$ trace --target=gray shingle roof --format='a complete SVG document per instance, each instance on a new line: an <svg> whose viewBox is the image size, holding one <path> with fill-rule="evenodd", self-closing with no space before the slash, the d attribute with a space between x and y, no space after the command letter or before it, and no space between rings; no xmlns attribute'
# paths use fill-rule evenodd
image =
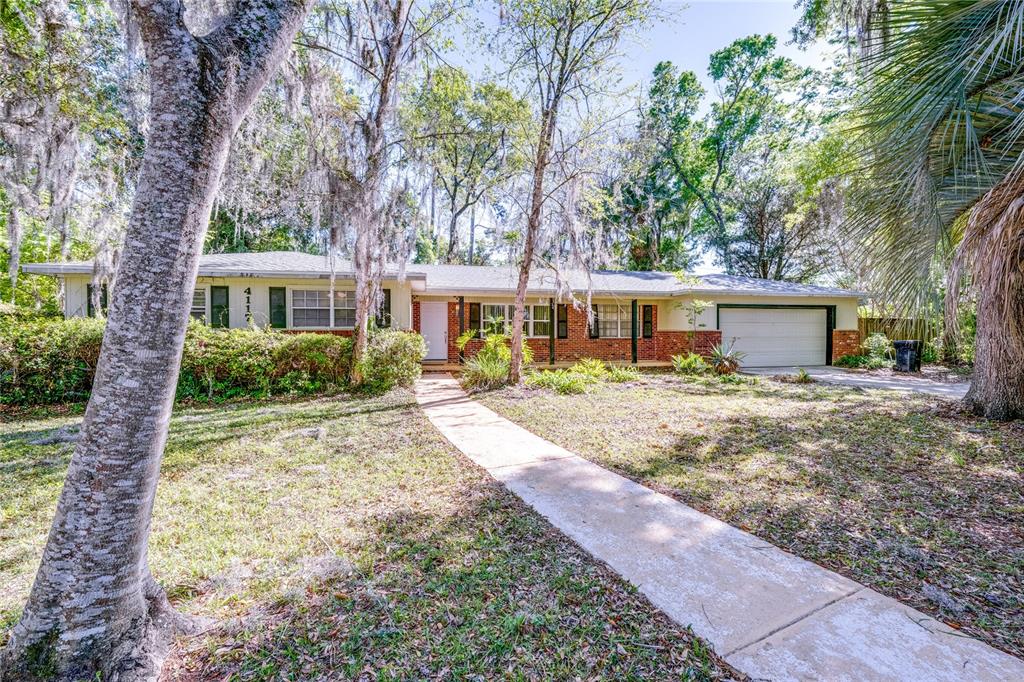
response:
<svg viewBox="0 0 1024 682"><path fill-rule="evenodd" d="M604 271L591 272L589 287L595 295L672 296L699 292L740 295L862 297L862 293L843 289L718 274L700 276L682 281L673 273L650 271ZM199 275L216 277L245 276L327 278L331 271L327 257L295 252L262 252L202 255L200 259ZM511 293L516 287L519 272L511 266L426 265L409 264L405 272L406 278L424 281L424 293ZM92 262L26 264L21 267L25 272L55 275L92 273ZM529 291L535 294L554 293L557 287L554 271L536 269L531 273ZM589 288L586 271L575 270L563 274L573 291L582 292ZM343 279L352 277L351 262L338 259L335 263L335 275ZM399 271L396 267L388 276L396 277Z"/></svg>

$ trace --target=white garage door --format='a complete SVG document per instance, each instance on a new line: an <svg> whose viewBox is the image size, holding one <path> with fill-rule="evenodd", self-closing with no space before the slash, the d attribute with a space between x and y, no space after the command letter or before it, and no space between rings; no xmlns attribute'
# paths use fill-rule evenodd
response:
<svg viewBox="0 0 1024 682"><path fill-rule="evenodd" d="M720 308L719 313L719 324L722 335L722 343L727 346L735 338L735 349L746 354L741 364L748 367L809 366L826 364L826 309L774 308L763 309L745 308Z"/></svg>

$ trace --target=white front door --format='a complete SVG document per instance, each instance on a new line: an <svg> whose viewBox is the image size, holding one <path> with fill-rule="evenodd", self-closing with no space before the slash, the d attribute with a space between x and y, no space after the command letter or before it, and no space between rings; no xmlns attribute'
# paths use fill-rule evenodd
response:
<svg viewBox="0 0 1024 682"><path fill-rule="evenodd" d="M448 306L447 302L425 302L420 302L420 323L421 333L427 346L426 360L446 360L448 356L447 345L447 310Z"/></svg>
<svg viewBox="0 0 1024 682"><path fill-rule="evenodd" d="M720 308L719 323L724 347L734 342L736 350L747 354L740 363L746 367L812 366L826 364L827 335L827 315L825 309L781 308Z"/></svg>

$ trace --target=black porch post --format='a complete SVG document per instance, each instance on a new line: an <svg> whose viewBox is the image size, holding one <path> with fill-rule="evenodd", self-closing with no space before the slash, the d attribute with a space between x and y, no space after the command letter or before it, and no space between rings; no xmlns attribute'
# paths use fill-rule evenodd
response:
<svg viewBox="0 0 1024 682"><path fill-rule="evenodd" d="M458 298L458 322L459 336L461 337L465 330L465 301L463 295ZM459 351L459 361L461 364L464 360L464 356L461 348Z"/></svg>
<svg viewBox="0 0 1024 682"><path fill-rule="evenodd" d="M556 319L556 308L554 299L552 296L549 300L549 365L555 365L555 337L557 320Z"/></svg>
<svg viewBox="0 0 1024 682"><path fill-rule="evenodd" d="M631 303L631 342L632 364L637 364L638 360L638 303L637 299L633 299Z"/></svg>

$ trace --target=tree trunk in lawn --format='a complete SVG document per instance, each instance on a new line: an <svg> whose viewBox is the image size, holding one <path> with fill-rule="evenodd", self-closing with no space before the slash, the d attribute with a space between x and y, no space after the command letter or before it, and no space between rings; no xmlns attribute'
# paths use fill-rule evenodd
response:
<svg viewBox="0 0 1024 682"><path fill-rule="evenodd" d="M364 376L362 366L368 344L368 331L375 290L379 285L379 274L374 275L374 249L379 248L380 222L385 219L383 203L383 188L387 167L387 126L393 117L396 104L393 93L398 87L399 69L406 38L405 27L413 2L401 0L387 10L392 12L393 25L397 28L386 38L385 56L378 81L375 106L363 130L366 158L365 172L362 179L362 200L356 215L356 237L353 259L356 305L352 360L349 376L351 384L357 386L363 383Z"/></svg>
<svg viewBox="0 0 1024 682"><path fill-rule="evenodd" d="M0 660L0 680L147 680L156 678L171 635L185 620L174 613L149 571L147 557L150 522L203 238L232 135L251 103L282 60L308 8L302 2L275 0L255 4L241 0L228 22L203 38L194 38L184 25L182 4L173 0L138 0L131 7L142 32L149 68L152 124L110 308L93 389L31 594Z"/></svg>
<svg viewBox="0 0 1024 682"><path fill-rule="evenodd" d="M974 285L978 293L974 372L970 388L965 401L975 414L997 420L1024 419L1024 227L1018 227L1015 234L1005 236L1005 240L997 248L989 249L983 265L975 267Z"/></svg>
<svg viewBox="0 0 1024 682"><path fill-rule="evenodd" d="M475 229L475 205L471 208L469 237L468 258L467 262L470 266L474 264Z"/></svg>
<svg viewBox="0 0 1024 682"><path fill-rule="evenodd" d="M530 210L528 214L523 256L519 271L511 333L511 355L508 379L510 384L517 384L521 382L524 359L522 347L523 339L523 326L525 318L525 303L529 278L542 216L544 197L544 178L548 165L556 115L556 111L553 107L543 112L541 134L534 163Z"/></svg>
<svg viewBox="0 0 1024 682"><path fill-rule="evenodd" d="M13 199L9 194L8 198L11 203L7 218L7 227L9 246L9 254L8 275L11 286L11 304L16 304L16 292L20 263L21 229L19 215Z"/></svg>

